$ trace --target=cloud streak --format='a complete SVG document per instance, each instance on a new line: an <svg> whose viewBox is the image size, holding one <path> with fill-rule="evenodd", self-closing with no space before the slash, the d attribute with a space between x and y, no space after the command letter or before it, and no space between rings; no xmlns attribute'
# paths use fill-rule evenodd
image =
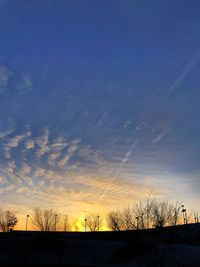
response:
<svg viewBox="0 0 200 267"><path fill-rule="evenodd" d="M8 85L9 79L13 74L12 72L8 70L8 68L4 66L0 66L0 93L3 93L5 89L6 89Z"/></svg>
<svg viewBox="0 0 200 267"><path fill-rule="evenodd" d="M183 69L182 70L178 76L172 84L168 90L168 94L170 94L179 87L184 79L187 75L195 66L200 60L200 48L199 48L190 59Z"/></svg>

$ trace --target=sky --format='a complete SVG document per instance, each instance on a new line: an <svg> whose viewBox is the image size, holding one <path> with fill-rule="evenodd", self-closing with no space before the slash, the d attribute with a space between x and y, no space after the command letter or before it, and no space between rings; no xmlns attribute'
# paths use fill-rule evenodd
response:
<svg viewBox="0 0 200 267"><path fill-rule="evenodd" d="M52 0L0 0L0 184L0 200L2 208L13 210L20 219L21 230L25 227L25 217L35 207L54 208L70 217L75 230L79 227L77 221L83 220L85 215L92 212L99 212L102 216L109 210L133 203L150 192L160 199L176 200L183 201L186 207L198 210L200 198L200 107L199 103L200 95L200 19L199 12L200 4L198 0L179 0L175 1L163 0L110 1Z"/></svg>

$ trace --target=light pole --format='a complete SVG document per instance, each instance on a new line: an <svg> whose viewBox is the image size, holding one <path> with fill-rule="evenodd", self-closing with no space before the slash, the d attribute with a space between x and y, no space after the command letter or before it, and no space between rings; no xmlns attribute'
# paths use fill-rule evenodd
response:
<svg viewBox="0 0 200 267"><path fill-rule="evenodd" d="M144 229L144 215L145 214L141 213L141 219L142 229Z"/></svg>
<svg viewBox="0 0 200 267"><path fill-rule="evenodd" d="M28 228L28 223L29 215L27 215L26 218L26 232Z"/></svg>
<svg viewBox="0 0 200 267"><path fill-rule="evenodd" d="M197 215L194 211L194 215L195 223L197 223Z"/></svg>
<svg viewBox="0 0 200 267"><path fill-rule="evenodd" d="M98 224L98 232L100 228L100 216L97 216Z"/></svg>
<svg viewBox="0 0 200 267"><path fill-rule="evenodd" d="M183 221L183 224L185 224L185 216L184 211L185 213L184 205L180 206L182 207Z"/></svg>
<svg viewBox="0 0 200 267"><path fill-rule="evenodd" d="M185 208L185 213L186 225L188 223L187 212Z"/></svg>
<svg viewBox="0 0 200 267"><path fill-rule="evenodd" d="M56 232L56 228L57 224L56 226L57 222L57 213L55 216L55 230Z"/></svg>
<svg viewBox="0 0 200 267"><path fill-rule="evenodd" d="M199 216L197 212L195 212L194 215L195 223L198 223L199 221Z"/></svg>
<svg viewBox="0 0 200 267"><path fill-rule="evenodd" d="M139 226L139 219L137 215L136 219L137 223L137 226L136 226L138 230Z"/></svg>
<svg viewBox="0 0 200 267"><path fill-rule="evenodd" d="M183 207L182 211L183 215L184 224L187 224L188 222L186 208L185 210L184 205L182 205L182 209Z"/></svg>
<svg viewBox="0 0 200 267"><path fill-rule="evenodd" d="M86 233L87 223L87 219L86 218L84 219L85 225L84 223L85 231Z"/></svg>
<svg viewBox="0 0 200 267"><path fill-rule="evenodd" d="M67 223L67 215L65 215L64 224L64 230L66 233Z"/></svg>

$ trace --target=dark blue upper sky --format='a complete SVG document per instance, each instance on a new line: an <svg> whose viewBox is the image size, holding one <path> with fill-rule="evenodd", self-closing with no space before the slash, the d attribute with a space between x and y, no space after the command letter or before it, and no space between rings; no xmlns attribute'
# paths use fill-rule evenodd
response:
<svg viewBox="0 0 200 267"><path fill-rule="evenodd" d="M65 187L85 194L95 189L100 199L111 196L109 191L114 183L118 183L119 188L130 184L137 188L165 190L171 194L178 190L177 197L182 198L181 192L187 188L186 199L191 199L191 193L195 194L199 191L200 151L200 108L199 104L200 94L200 17L199 12L200 2L193 0L162 1L158 0L118 1L110 1L18 0L0 0L0 145L1 151L0 158L2 182L1 187L2 197L9 192L15 202L21 202L18 192L31 195L33 199L27 206L34 202L34 198L43 184L45 189L41 189L41 196L46 189ZM90 179L81 183L75 179L81 175ZM106 179L106 185L98 185ZM72 169L75 178L70 177ZM117 189L113 199L117 198ZM29 181L25 180L25 176L29 177Z"/></svg>

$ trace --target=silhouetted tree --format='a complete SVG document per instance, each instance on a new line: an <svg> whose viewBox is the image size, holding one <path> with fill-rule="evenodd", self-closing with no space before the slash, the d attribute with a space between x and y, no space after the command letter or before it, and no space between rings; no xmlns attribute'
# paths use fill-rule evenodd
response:
<svg viewBox="0 0 200 267"><path fill-rule="evenodd" d="M69 231L70 230L70 226L68 217L69 216L65 215L63 216L62 216L63 230L64 231Z"/></svg>
<svg viewBox="0 0 200 267"><path fill-rule="evenodd" d="M56 210L52 209L43 209L36 207L33 211L32 222L37 228L38 230L45 231L56 231L58 227L58 223L60 222L61 218L60 214L57 213Z"/></svg>
<svg viewBox="0 0 200 267"><path fill-rule="evenodd" d="M125 230L142 229L146 229L154 227L163 227L167 225L171 225L172 226L176 225L180 222L182 206L181 207L181 202L170 203L166 201L159 201L152 198L150 193L145 199L136 203L131 209L130 207L115 211L115 210L109 212L107 218L107 223L110 230L117 231Z"/></svg>
<svg viewBox="0 0 200 267"><path fill-rule="evenodd" d="M170 224L172 220L173 214L173 205L168 203L168 201L163 201L159 202L155 200L154 200L152 204L151 214L151 218L152 222L155 227L163 227Z"/></svg>
<svg viewBox="0 0 200 267"><path fill-rule="evenodd" d="M173 226L177 225L180 221L181 214L182 208L182 203L177 201L176 202L171 204L172 205L171 218L170 225Z"/></svg>
<svg viewBox="0 0 200 267"><path fill-rule="evenodd" d="M86 225L86 229L92 232L99 231L102 229L103 223L103 218L98 215L100 214L91 214L87 216L86 215L85 220L82 226L85 228Z"/></svg>
<svg viewBox="0 0 200 267"><path fill-rule="evenodd" d="M121 209L123 210L113 211L109 212L108 214L107 223L108 221L108 226L111 230L115 231L128 230L132 230L136 228L134 210L129 207L125 208Z"/></svg>
<svg viewBox="0 0 200 267"><path fill-rule="evenodd" d="M123 224L121 216L121 212L119 211L110 211L108 214L107 221L109 229L111 229L113 231L119 231L123 230Z"/></svg>
<svg viewBox="0 0 200 267"><path fill-rule="evenodd" d="M8 210L6 211L0 210L0 230L3 232L7 232L9 231L17 224L18 220L14 213L12 213L12 212Z"/></svg>
<svg viewBox="0 0 200 267"><path fill-rule="evenodd" d="M151 198L151 194L148 194L144 200L140 201L139 202L135 204L135 213L137 221L137 229L147 229L152 227L152 222L151 217L152 209L154 201L155 200Z"/></svg>
<svg viewBox="0 0 200 267"><path fill-rule="evenodd" d="M135 217L134 210L129 207L122 209L121 214L122 222L122 226L123 230L132 230L136 228L135 219Z"/></svg>

